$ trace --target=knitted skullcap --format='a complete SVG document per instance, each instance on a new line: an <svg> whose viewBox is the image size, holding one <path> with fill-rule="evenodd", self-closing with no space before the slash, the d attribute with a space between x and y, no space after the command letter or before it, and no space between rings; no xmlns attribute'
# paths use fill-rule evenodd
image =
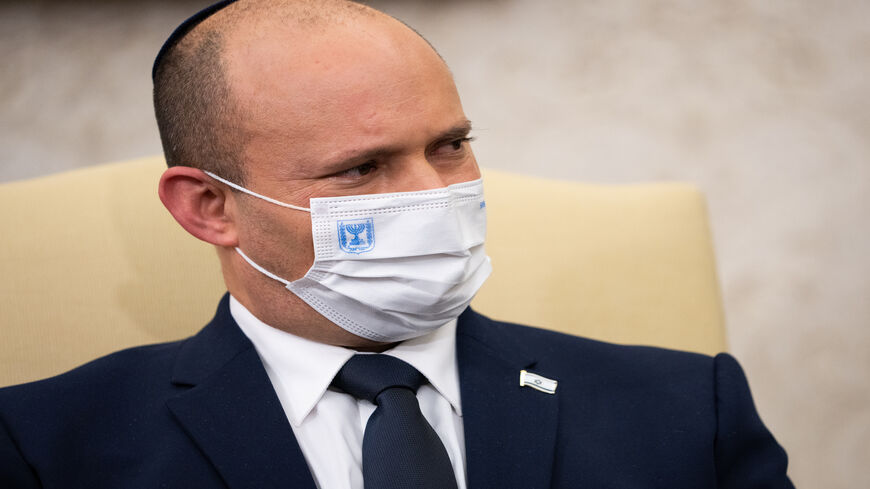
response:
<svg viewBox="0 0 870 489"><path fill-rule="evenodd" d="M155 59L152 70L152 81L156 76L157 70L163 58L171 48L177 44L186 34L203 21L218 11L235 2L237 0L222 0L207 7L206 7L184 21L174 30L164 43L158 53Z"/></svg>

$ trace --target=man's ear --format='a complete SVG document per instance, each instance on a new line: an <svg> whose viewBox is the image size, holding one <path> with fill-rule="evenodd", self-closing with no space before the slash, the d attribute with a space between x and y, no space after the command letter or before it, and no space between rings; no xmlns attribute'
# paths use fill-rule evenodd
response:
<svg viewBox="0 0 870 489"><path fill-rule="evenodd" d="M220 187L202 171L193 167L176 166L166 169L159 182L158 193L163 204L183 228L192 235L201 240L217 246L233 247L238 245L238 238L232 213L228 205L229 191Z"/></svg>

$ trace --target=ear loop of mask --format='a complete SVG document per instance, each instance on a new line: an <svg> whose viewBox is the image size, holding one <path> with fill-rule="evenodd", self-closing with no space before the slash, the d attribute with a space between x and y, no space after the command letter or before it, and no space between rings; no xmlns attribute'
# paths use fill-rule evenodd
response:
<svg viewBox="0 0 870 489"><path fill-rule="evenodd" d="M285 203L262 195L249 190L241 186L220 177L208 171L203 170L203 172L212 178L221 182L233 188L242 192L280 206L310 213L310 209ZM292 283L270 272L256 263L243 252L239 247L234 247L235 251L250 265L255 269L268 277L284 284L286 286Z"/></svg>
<svg viewBox="0 0 870 489"><path fill-rule="evenodd" d="M237 190L250 195L274 204L284 207L301 211L310 212L310 208L307 208L286 203L270 198L247 189L239 185L224 179L208 171L203 170L203 172L212 178L221 182Z"/></svg>
<svg viewBox="0 0 870 489"><path fill-rule="evenodd" d="M256 263L245 254L239 247L234 247L235 251L250 265L254 268L268 277L282 283L286 286L291 284L291 282L280 277L270 272L262 267Z"/></svg>

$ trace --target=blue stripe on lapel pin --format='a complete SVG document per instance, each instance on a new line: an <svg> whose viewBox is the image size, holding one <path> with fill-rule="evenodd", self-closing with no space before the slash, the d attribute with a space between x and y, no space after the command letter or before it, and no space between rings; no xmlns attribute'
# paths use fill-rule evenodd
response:
<svg viewBox="0 0 870 489"><path fill-rule="evenodd" d="M520 387L530 387L536 390L550 394L555 394L558 383L556 380L546 378L537 374L521 370L520 373Z"/></svg>

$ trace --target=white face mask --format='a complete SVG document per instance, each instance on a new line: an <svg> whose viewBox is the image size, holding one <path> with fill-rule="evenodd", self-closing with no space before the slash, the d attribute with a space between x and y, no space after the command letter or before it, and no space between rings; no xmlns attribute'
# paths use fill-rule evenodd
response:
<svg viewBox="0 0 870 489"><path fill-rule="evenodd" d="M253 192L206 171L209 176L238 190L280 206L311 213L313 243L315 256L313 265L304 277L291 282L264 269L236 247L237 252L255 269L279 282L330 321L358 336L380 342L395 342L423 335L445 324L463 312L491 272L490 258L485 254L486 213L481 179L430 190L310 199L311 209L287 204Z"/></svg>

